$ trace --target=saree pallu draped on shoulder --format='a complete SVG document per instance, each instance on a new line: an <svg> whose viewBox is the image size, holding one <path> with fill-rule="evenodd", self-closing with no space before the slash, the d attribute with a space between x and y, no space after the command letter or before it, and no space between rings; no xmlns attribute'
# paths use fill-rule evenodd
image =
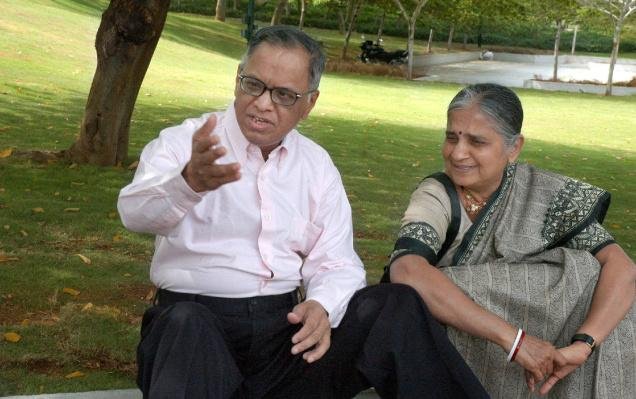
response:
<svg viewBox="0 0 636 399"><path fill-rule="evenodd" d="M441 266L442 270L477 303L531 334L553 343L558 347L566 346L586 317L600 270L599 263L589 251L576 248L583 241L588 248L600 247L614 241L604 230L594 228L603 220L610 196L604 191L584 183L519 164L510 166L500 189L467 233L453 258L453 266ZM549 397L564 398L636 398L636 357L635 310L633 306L621 323L583 365L555 385ZM523 370L515 363L506 363L507 354L499 346L448 327L448 336L493 398L523 398L532 397L525 383Z"/></svg>

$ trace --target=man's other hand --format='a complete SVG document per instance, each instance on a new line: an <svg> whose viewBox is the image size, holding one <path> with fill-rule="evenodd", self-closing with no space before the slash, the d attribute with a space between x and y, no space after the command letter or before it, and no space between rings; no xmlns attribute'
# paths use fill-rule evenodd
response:
<svg viewBox="0 0 636 399"><path fill-rule="evenodd" d="M240 177L240 167L239 163L223 164L215 163L218 159L225 155L227 151L225 147L218 145L220 140L217 135L211 134L216 126L216 116L212 115L194 134L192 140L192 152L190 160L182 172L182 175L188 184L194 191L198 192L214 190L224 184L238 180Z"/></svg>
<svg viewBox="0 0 636 399"><path fill-rule="evenodd" d="M296 354L303 353L303 358L309 363L319 360L327 351L330 346L330 339L331 329L327 313L320 303L314 300L309 300L296 305L294 308L287 316L288 321L292 324L302 323L303 327L292 337L293 346L291 350L292 354Z"/></svg>

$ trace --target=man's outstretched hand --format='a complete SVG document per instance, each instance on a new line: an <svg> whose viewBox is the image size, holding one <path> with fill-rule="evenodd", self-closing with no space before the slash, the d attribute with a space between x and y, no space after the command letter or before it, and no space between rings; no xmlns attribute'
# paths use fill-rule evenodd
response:
<svg viewBox="0 0 636 399"><path fill-rule="evenodd" d="M327 351L330 346L330 339L331 329L327 313L320 303L313 300L309 300L296 305L294 308L287 316L288 321L292 324L298 324L302 322L303 326L292 338L293 346L291 350L292 354L296 354L303 353L303 358L309 363L319 360Z"/></svg>
<svg viewBox="0 0 636 399"><path fill-rule="evenodd" d="M192 140L192 152L190 160L182 172L183 177L191 188L197 192L207 191L216 189L224 184L240 179L240 165L237 163L225 164L218 164L216 161L228 152L225 147L217 145L220 141L219 137L212 133L216 125L216 116L212 115L194 134Z"/></svg>

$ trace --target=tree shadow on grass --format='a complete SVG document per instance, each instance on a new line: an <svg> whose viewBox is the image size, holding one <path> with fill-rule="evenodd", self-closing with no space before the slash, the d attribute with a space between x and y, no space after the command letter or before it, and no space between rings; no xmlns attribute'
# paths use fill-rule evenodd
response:
<svg viewBox="0 0 636 399"><path fill-rule="evenodd" d="M52 91L8 84L12 93L0 94L0 136L3 148L9 147L23 151L34 150L56 151L66 149L77 139L86 103L86 92L67 89ZM219 108L214 106L203 108L179 103L169 104L162 102L161 105L152 103L153 99L139 98L132 116L130 132L130 152L134 158L146 142L157 135L160 129L179 123L186 118L201 114ZM223 103L219 98L217 103Z"/></svg>
<svg viewBox="0 0 636 399"><path fill-rule="evenodd" d="M341 173L353 207L357 234L365 238L358 241L381 247L391 246L392 235L396 230L411 193L422 178L443 168L439 147L443 139L439 129L399 124L386 119L378 121L352 120L315 113L299 127L302 132L327 149ZM621 228L616 237L623 242L633 242L636 238L636 212L632 209L636 199L636 160L633 152L569 146L529 139L522 154L522 159L543 168L584 180L609 190L615 197L607 220L620 222ZM59 150L68 148L76 139L85 103L85 93L66 89L53 93L23 86L16 95L0 95L0 125L4 130L0 132L4 145L21 149L38 149ZM157 136L160 130L219 107L182 104L156 104L151 97L141 99L136 106L131 127L128 165L136 160L145 144ZM386 254L384 250L368 249L366 255L377 260L371 265L376 268ZM98 185L97 190L105 188Z"/></svg>
<svg viewBox="0 0 636 399"><path fill-rule="evenodd" d="M108 7L109 1L105 0L52 0L52 2L60 8L80 14L96 17L100 18L102 13Z"/></svg>
<svg viewBox="0 0 636 399"><path fill-rule="evenodd" d="M226 22L226 23L219 22L210 17L207 18L199 16L194 17L187 14L181 14L171 13L168 17L162 35L162 39L171 41L194 48L219 54L235 59L239 60L246 48L246 41L241 35L241 30L242 26L235 23Z"/></svg>

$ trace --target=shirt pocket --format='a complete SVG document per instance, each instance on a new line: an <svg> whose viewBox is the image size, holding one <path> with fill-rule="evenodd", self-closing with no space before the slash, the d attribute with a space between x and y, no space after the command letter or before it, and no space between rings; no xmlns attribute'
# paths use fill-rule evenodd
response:
<svg viewBox="0 0 636 399"><path fill-rule="evenodd" d="M310 253L318 240L322 232L320 228L309 221L301 217L293 217L291 221L291 227L289 231L288 239L291 250L299 254L300 256L305 257Z"/></svg>

